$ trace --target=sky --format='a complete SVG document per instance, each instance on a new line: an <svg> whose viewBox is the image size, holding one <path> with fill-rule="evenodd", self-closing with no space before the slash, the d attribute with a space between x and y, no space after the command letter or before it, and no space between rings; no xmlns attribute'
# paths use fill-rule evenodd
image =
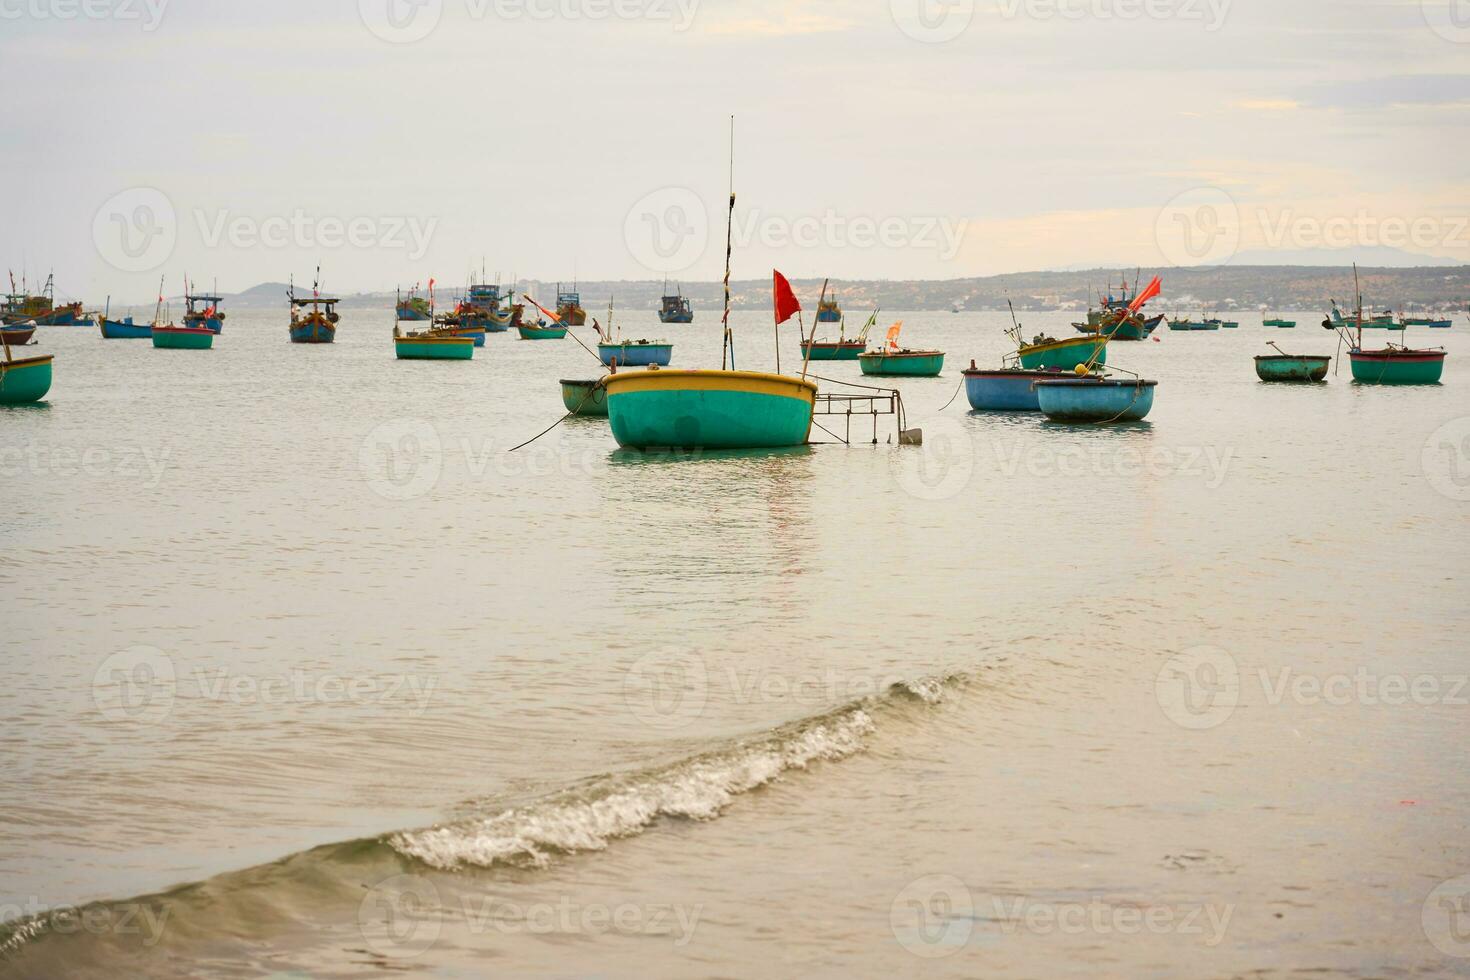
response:
<svg viewBox="0 0 1470 980"><path fill-rule="evenodd" d="M407 0L0 0L0 68L7 119L0 147L0 261L33 282L54 269L58 295L90 301L181 292L184 277L231 292L290 277L348 294L436 280L457 285L482 267L490 278L716 280L722 275L734 116L734 277L761 278L777 267L792 277L943 279L1042 269L1172 266L1391 250L1428 259L1470 261L1470 0Z"/></svg>

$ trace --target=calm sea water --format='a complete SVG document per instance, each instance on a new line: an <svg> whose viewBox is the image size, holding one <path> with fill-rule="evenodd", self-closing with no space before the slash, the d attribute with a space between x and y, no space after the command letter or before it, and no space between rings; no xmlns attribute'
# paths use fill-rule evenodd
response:
<svg viewBox="0 0 1470 980"><path fill-rule="evenodd" d="M471 363L398 363L391 354L389 310L346 310L335 346L288 345L283 312L233 312L213 352L171 352L82 330L42 330L57 376L47 406L2 411L6 683L0 692L0 976L656 975L1228 976L1465 974L1470 968L1466 555L1470 537L1470 352L1464 325L1409 336L1451 349L1441 387L1356 387L1346 369L1322 386L1262 386L1250 362L1273 339L1289 352L1337 354L1312 312L1297 330L1241 329L1113 346L1110 361L1160 382L1153 415L1137 426L1081 427L971 414L958 385L962 365L999 363L1004 314L905 314L904 341L949 352L942 377L897 381L924 448L861 444L772 453L648 457L617 451L604 421L575 419L511 454L562 414L557 380L598 374L579 346L496 335ZM691 327L629 314L628 334L673 338L677 367L718 365L719 323L703 310ZM767 315L737 313L738 367L774 367ZM1068 314L1030 314L1024 328L1069 337ZM856 363L820 372L859 381Z"/></svg>

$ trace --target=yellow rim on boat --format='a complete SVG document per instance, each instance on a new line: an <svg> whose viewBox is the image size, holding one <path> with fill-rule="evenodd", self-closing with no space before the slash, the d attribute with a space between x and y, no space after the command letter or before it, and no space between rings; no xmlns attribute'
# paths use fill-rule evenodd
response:
<svg viewBox="0 0 1470 980"><path fill-rule="evenodd" d="M624 392L681 390L712 390L749 392L786 397L813 403L817 390L816 382L795 377L758 372L724 371L691 369L665 370L629 372L611 375L603 380L609 396Z"/></svg>

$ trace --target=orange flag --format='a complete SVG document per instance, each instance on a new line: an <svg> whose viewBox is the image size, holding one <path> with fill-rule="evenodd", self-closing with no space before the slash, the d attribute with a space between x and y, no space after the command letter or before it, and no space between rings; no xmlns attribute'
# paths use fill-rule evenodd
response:
<svg viewBox="0 0 1470 980"><path fill-rule="evenodd" d="M898 339L903 325L903 321L896 321L888 330L886 336L887 345L890 350L898 350Z"/></svg>
<svg viewBox="0 0 1470 980"><path fill-rule="evenodd" d="M1149 284L1130 304L1128 308L1128 314L1136 313L1148 300L1160 294L1161 290L1161 277L1155 276Z"/></svg>
<svg viewBox="0 0 1470 980"><path fill-rule="evenodd" d="M555 313L544 308L527 294L524 298L534 306L553 323L560 323L560 317Z"/></svg>

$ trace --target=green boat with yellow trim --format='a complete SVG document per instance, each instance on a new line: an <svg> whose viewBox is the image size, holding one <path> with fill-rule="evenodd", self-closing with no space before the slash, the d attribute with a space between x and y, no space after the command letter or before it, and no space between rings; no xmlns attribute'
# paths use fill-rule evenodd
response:
<svg viewBox="0 0 1470 980"><path fill-rule="evenodd" d="M473 359L475 344L473 337L457 336L447 331L438 331L401 334L395 326L394 342L396 357L400 359L466 360Z"/></svg>
<svg viewBox="0 0 1470 980"><path fill-rule="evenodd" d="M575 380L561 379L560 383L563 403L569 413L576 416L608 418L607 393L602 380Z"/></svg>
<svg viewBox="0 0 1470 980"><path fill-rule="evenodd" d="M48 393L52 383L52 370L53 354L22 358L11 358L7 347L5 359L0 360L0 404L9 405L34 403L42 399Z"/></svg>
<svg viewBox="0 0 1470 980"><path fill-rule="evenodd" d="M211 349L216 335L213 331L205 327L184 327L171 324L165 325L155 323L151 331L153 348L199 350Z"/></svg>
<svg viewBox="0 0 1470 980"><path fill-rule="evenodd" d="M1030 343L1019 344L1017 353L1021 367L1027 370L1054 370L1069 371L1083 364L1106 365L1106 348L1109 338L1105 336L1088 336L1058 340L1045 336L1038 336Z"/></svg>
<svg viewBox="0 0 1470 980"><path fill-rule="evenodd" d="M806 444L810 432L817 388L813 381L785 375L729 370L667 370L654 367L646 371L616 373L603 379L612 434L621 447L644 449L751 449L790 447Z"/></svg>

